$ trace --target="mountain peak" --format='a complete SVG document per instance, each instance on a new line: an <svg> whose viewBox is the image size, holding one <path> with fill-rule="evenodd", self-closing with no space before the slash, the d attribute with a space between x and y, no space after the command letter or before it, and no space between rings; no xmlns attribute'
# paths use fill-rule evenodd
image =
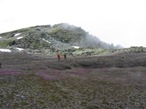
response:
<svg viewBox="0 0 146 109"><path fill-rule="evenodd" d="M65 23L59 23L61 24L56 24L52 26L48 25L42 25L25 28L13 31L0 34L1 38L0 39L0 48L5 48L14 47L26 49L36 49L40 50L45 49L49 49L54 51L59 50L64 50L75 49L74 46L76 46L80 48L111 48L111 45L101 41L98 38L91 35L80 27L76 27L76 26Z"/></svg>

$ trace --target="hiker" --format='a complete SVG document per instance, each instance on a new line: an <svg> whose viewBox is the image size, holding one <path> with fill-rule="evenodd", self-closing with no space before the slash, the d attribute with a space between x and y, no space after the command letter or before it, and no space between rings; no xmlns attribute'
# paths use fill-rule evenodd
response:
<svg viewBox="0 0 146 109"><path fill-rule="evenodd" d="M65 60L67 56L67 55L65 52L64 57Z"/></svg>
<svg viewBox="0 0 146 109"><path fill-rule="evenodd" d="M57 56L58 57L58 61L60 61L61 56L60 56L59 52Z"/></svg>

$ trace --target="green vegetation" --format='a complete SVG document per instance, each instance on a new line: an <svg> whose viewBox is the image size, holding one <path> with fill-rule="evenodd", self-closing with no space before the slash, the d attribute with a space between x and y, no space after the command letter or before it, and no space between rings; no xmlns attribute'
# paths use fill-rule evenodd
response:
<svg viewBox="0 0 146 109"><path fill-rule="evenodd" d="M143 109L145 106L145 102L141 100L144 99L145 95L145 90L131 85L126 86L121 84L113 83L108 81L97 79L96 80L96 75L94 72L94 75L90 74L89 78L75 77L76 76L63 80L47 81L43 80L40 78L33 75L23 76L1 76L0 93L0 107L3 108L9 108L13 109L20 108L41 109L45 109L49 108L54 109L65 109L69 108L72 109L76 108L81 109L81 108L88 109L95 109L99 108L101 109L110 108L108 107L115 109L132 108Z"/></svg>
<svg viewBox="0 0 146 109"><path fill-rule="evenodd" d="M9 39L1 40L0 41L0 48L5 48L11 46L15 44L15 40L11 38L12 39L7 40Z"/></svg>
<svg viewBox="0 0 146 109"><path fill-rule="evenodd" d="M84 48L80 48L75 50L72 52L72 55L77 56L86 56L99 55L105 55L110 53L109 50L104 49L100 48L96 49L90 48L82 49Z"/></svg>
<svg viewBox="0 0 146 109"><path fill-rule="evenodd" d="M76 27L77 28L72 28L72 27L68 25L68 26L66 29L63 25L65 24L60 25L62 24L59 25L57 25L53 26L49 31L48 29L48 33L56 39L62 41L60 42L68 43L74 41L74 42L78 40L82 40L80 39L83 38L86 34L87 33L80 28Z"/></svg>

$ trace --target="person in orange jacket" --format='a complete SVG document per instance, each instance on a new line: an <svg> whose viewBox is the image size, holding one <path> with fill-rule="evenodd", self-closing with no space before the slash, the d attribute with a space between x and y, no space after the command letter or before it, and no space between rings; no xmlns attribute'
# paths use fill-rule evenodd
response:
<svg viewBox="0 0 146 109"><path fill-rule="evenodd" d="M61 55L60 57L60 53L58 53L57 58L58 56L58 61L60 61Z"/></svg>

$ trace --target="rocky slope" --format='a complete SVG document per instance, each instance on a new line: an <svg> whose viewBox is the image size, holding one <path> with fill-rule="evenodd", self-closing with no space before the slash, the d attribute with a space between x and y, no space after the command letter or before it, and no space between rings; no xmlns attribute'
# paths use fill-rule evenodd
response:
<svg viewBox="0 0 146 109"><path fill-rule="evenodd" d="M61 51L68 51L72 52L78 48L83 49L89 48L96 49L107 49L116 48L112 45L111 45L99 40L97 37L91 35L87 32L81 28L76 26L67 24L65 23L60 23L62 24L58 24L51 26L49 25L37 26L26 28L21 29L5 33L0 34L0 48L5 48L10 49L13 51L21 51L21 50L29 52L35 52L46 53L50 52L49 53Z"/></svg>

